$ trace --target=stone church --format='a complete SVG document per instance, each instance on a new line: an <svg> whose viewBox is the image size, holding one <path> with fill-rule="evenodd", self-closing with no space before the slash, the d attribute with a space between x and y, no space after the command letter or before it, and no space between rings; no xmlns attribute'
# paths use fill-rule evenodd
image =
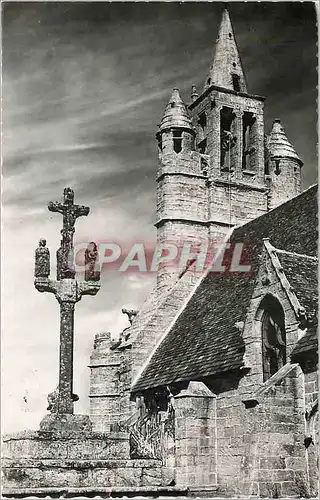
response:
<svg viewBox="0 0 320 500"><path fill-rule="evenodd" d="M305 497L317 495L318 460L317 339L317 190L315 185L301 193L302 161L287 137L279 119L275 119L270 133L264 131L264 97L249 93L229 15L226 9L222 15L213 61L201 90L192 87L191 104L185 105L177 89L173 91L157 132L159 166L156 174L157 194L157 243L186 242L191 244L225 242L229 250L242 243L250 270L246 273L228 273L231 258L226 251L224 262L227 272L207 272L201 275L195 271L197 259L191 259L183 271L164 262L158 272L155 287L139 311L126 311L131 322L116 343L108 332L96 334L90 362L90 419L92 427L74 433L54 435L39 431L4 438L6 496L66 492L70 495L109 494L200 494L210 496Z"/></svg>

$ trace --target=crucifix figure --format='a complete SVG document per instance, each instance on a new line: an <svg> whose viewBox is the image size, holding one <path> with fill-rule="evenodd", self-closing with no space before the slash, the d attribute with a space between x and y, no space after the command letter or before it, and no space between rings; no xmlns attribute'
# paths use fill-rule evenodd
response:
<svg viewBox="0 0 320 500"><path fill-rule="evenodd" d="M74 193L72 189L64 188L64 202L49 202L48 207L49 211L61 213L63 217L63 223L61 245L57 252L57 280L49 279L50 256L49 251L46 247L46 240L41 239L35 254L35 279L34 283L37 290L41 292L49 292L54 294L60 305L60 349L59 372L59 381L54 400L49 404L50 412L60 414L73 414L75 401L79 399L77 395L73 394L73 355L74 333L74 317L75 305L83 295L95 295L100 288L100 273L97 267L98 256L96 251L91 251L94 243L90 242L86 256L86 267L88 266L91 272L86 272L84 281L75 280L75 272L73 264L73 238L76 219L81 216L88 216L90 208L74 204Z"/></svg>

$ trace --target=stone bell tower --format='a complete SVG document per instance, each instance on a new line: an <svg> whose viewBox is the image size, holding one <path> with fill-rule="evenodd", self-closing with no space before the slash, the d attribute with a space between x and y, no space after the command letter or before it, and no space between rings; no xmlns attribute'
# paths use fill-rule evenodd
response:
<svg viewBox="0 0 320 500"><path fill-rule="evenodd" d="M212 238L231 227L257 217L267 211L267 203L264 164L264 98L248 93L246 80L234 35L228 11L224 10L215 47L213 61L200 96L193 87L192 102L189 108L196 134L196 149L199 153L207 155L209 164L208 179L208 224Z"/></svg>
<svg viewBox="0 0 320 500"><path fill-rule="evenodd" d="M157 229L158 243L171 242L189 242L199 244L206 239L211 244L221 240L233 226L250 221L291 198L299 194L302 162L286 137L278 119L274 122L270 137L264 134L264 97L249 93L245 76L228 11L224 9L216 42L212 63L201 93L192 86L191 103L186 108L177 89L173 91L157 133L159 160L157 176ZM165 264L158 272L158 290L172 286L180 276L178 270Z"/></svg>

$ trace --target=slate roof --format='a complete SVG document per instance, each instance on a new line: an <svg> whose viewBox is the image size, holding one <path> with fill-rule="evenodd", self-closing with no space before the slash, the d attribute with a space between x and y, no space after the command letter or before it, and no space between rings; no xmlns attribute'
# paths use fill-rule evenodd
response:
<svg viewBox="0 0 320 500"><path fill-rule="evenodd" d="M165 111L160 124L160 131L166 130L175 127L193 130L192 124L186 107L179 93L179 89L173 89L171 97L165 109Z"/></svg>
<svg viewBox="0 0 320 500"><path fill-rule="evenodd" d="M200 380L205 377L240 368L243 364L244 343L234 322L244 321L255 284L255 279L259 266L259 257L262 251L263 243L262 239L268 237L274 247L302 254L317 255L317 186L313 186L302 194L262 216L236 229L231 237L230 241L244 243L247 262L251 264L250 276L242 274L236 275L207 275L202 281L167 335L158 347L141 375L132 388L133 392L185 380Z"/></svg>
<svg viewBox="0 0 320 500"><path fill-rule="evenodd" d="M312 259L307 256L282 252L277 252L277 255L286 276L292 288L292 289L300 303L306 310L308 316L315 319L317 315L318 305L318 263L317 259Z"/></svg>
<svg viewBox="0 0 320 500"><path fill-rule="evenodd" d="M301 305L305 308L308 319L308 327L306 332L303 337L299 340L291 355L292 361L298 361L300 357L305 355L311 351L317 351L318 347L318 337L317 333L318 315L318 261L302 255L290 254L282 252L277 252L278 258L283 268L285 274L291 286Z"/></svg>
<svg viewBox="0 0 320 500"><path fill-rule="evenodd" d="M317 352L318 348L318 328L316 323L308 328L306 333L304 335L298 342L293 351L291 355L291 360L294 362L298 361L304 356L312 351Z"/></svg>
<svg viewBox="0 0 320 500"><path fill-rule="evenodd" d="M286 135L283 127L279 119L275 119L273 123L272 129L268 141L268 147L271 158L290 158L296 160L301 166L303 163L294 149L292 145L289 141Z"/></svg>

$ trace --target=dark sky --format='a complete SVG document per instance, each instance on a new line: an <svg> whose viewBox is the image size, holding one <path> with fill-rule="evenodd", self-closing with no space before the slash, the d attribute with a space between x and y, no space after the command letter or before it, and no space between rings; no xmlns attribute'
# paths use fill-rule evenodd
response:
<svg viewBox="0 0 320 500"><path fill-rule="evenodd" d="M4 311L3 334L5 395L11 416L4 416L4 425L11 429L36 426L46 407L46 394L54 389L57 380L58 340L58 305L52 296L40 295L33 287L33 256L39 237L46 237L53 256L59 242L60 218L46 211L47 202L61 197L63 187L69 185L75 189L77 202L91 206L91 215L77 224L77 240L114 240L126 245L137 240L154 241L155 201L155 174L157 166L157 149L154 137L165 106L173 88L177 86L188 103L192 83L201 89L209 68L223 4L217 2L189 3L63 3L3 3L3 126L4 288L3 301ZM317 180L316 141L317 55L315 6L310 2L230 3L229 9L250 92L267 96L265 120L267 132L274 118L280 118L289 139L305 163L303 170L303 189ZM153 276L124 275L109 272L103 275L102 289L95 298L85 297L76 309L76 334L75 389L82 398L75 411L85 411L87 403L88 361L95 332L109 330L117 334L126 324L121 308L123 304L139 306L150 289Z"/></svg>

